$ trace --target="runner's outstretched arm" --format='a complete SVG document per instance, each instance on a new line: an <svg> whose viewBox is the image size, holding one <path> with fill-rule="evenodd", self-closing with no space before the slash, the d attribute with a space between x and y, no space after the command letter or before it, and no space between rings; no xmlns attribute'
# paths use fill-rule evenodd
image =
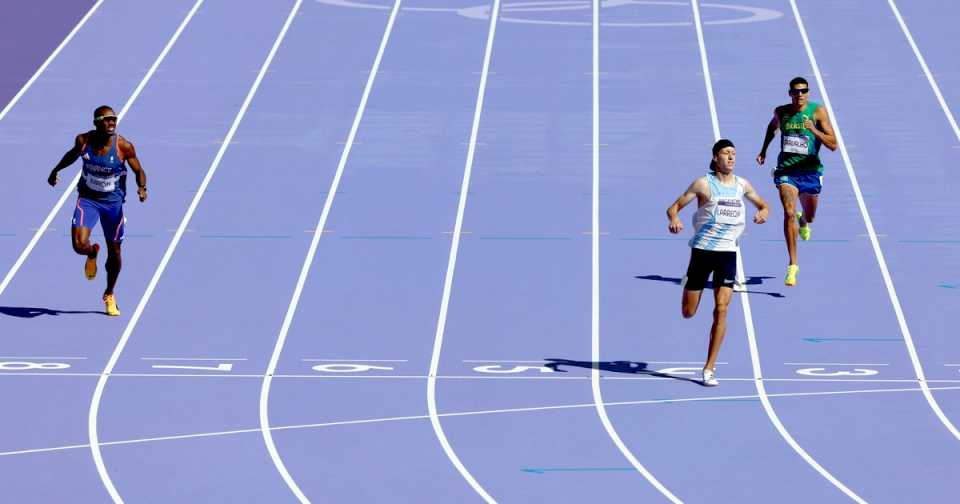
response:
<svg viewBox="0 0 960 504"><path fill-rule="evenodd" d="M80 156L83 144L83 135L78 135L75 139L75 143L73 147L65 153L57 165L53 168L48 177L47 181L51 186L55 186L59 180L58 172L74 163Z"/></svg>
<svg viewBox="0 0 960 504"><path fill-rule="evenodd" d="M774 138L777 130L779 129L779 115L777 110L775 109L772 119L767 126L764 139L761 150L756 159L759 165L763 165L765 161L767 148Z"/></svg>

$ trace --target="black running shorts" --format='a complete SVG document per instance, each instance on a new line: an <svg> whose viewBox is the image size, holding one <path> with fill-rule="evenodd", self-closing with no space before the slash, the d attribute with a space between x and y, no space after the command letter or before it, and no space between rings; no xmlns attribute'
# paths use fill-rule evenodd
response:
<svg viewBox="0 0 960 504"><path fill-rule="evenodd" d="M714 251L692 248L690 262L682 285L684 289L692 291L703 290L712 272L713 275L713 286L733 287L737 272L736 251Z"/></svg>

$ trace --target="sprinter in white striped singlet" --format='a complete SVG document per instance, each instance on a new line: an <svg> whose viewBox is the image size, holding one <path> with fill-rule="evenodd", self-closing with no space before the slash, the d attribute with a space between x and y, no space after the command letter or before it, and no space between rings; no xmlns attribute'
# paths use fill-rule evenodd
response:
<svg viewBox="0 0 960 504"><path fill-rule="evenodd" d="M736 149L731 141L722 138L713 145L709 174L697 178L667 210L670 232L676 234L684 228L678 213L696 197L699 206L693 218L694 235L690 242L691 256L687 271L682 283L682 316L691 319L696 313L708 278L711 274L715 303L707 357L702 373L702 383L707 386L719 385L715 374L715 364L726 332L726 317L737 273L737 257L740 236L745 226L746 216L744 197L758 209L752 220L758 224L765 223L769 207L747 180L733 174L736 158Z"/></svg>

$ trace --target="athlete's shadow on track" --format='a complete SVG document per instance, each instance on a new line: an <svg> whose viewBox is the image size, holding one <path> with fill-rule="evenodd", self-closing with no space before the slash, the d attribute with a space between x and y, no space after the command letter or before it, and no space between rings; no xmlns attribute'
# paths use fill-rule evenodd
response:
<svg viewBox="0 0 960 504"><path fill-rule="evenodd" d="M598 368L603 371L630 374L637 374L650 376L691 382L702 385L701 381L684 376L673 375L657 371L649 368L647 362L623 361L609 361L596 363ZM566 366L590 369L594 368L594 363L589 361L581 361L553 358L547 358L547 363L543 366L551 369L556 372L568 372L559 368L561 366Z"/></svg>
<svg viewBox="0 0 960 504"><path fill-rule="evenodd" d="M680 286L682 278L666 277L659 275L639 275L634 277L635 279L649 280L673 283ZM763 281L774 278L769 276L753 276L747 278L744 284L748 286L754 285L762 285ZM748 287L747 294L760 294L778 298L784 298L785 296L778 292L770 292L750 290ZM708 280L705 287L708 289L713 289L712 282Z"/></svg>
<svg viewBox="0 0 960 504"><path fill-rule="evenodd" d="M64 314L91 314L108 315L103 311L87 311L65 310L57 310L45 308L29 307L18 307L0 306L0 314L22 318L34 318L43 315L57 316Z"/></svg>

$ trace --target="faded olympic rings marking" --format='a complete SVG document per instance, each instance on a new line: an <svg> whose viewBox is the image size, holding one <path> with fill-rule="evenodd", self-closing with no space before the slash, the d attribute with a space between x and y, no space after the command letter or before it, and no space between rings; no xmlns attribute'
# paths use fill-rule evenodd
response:
<svg viewBox="0 0 960 504"><path fill-rule="evenodd" d="M502 5L500 21L513 23L566 26L589 26L591 22L549 20L520 17L511 17L511 14L589 10L592 3L588 0L542 0L538 1L514 2ZM720 25L763 22L783 17L783 12L771 9L741 5L730 5L703 3L701 7L707 9L719 9L744 13L744 16L730 19L704 21L703 25ZM473 7L457 8L433 7L404 7L400 10L415 12L451 12L470 19L488 20L492 9L488 4ZM653 0L604 0L600 6L604 8L614 8L635 5L670 6L688 8L690 3L679 1ZM676 22L601 22L601 26L616 27L685 27L694 25L689 20ZM389 6L366 3L361 0L314 0L318 3L349 8L388 10Z"/></svg>

